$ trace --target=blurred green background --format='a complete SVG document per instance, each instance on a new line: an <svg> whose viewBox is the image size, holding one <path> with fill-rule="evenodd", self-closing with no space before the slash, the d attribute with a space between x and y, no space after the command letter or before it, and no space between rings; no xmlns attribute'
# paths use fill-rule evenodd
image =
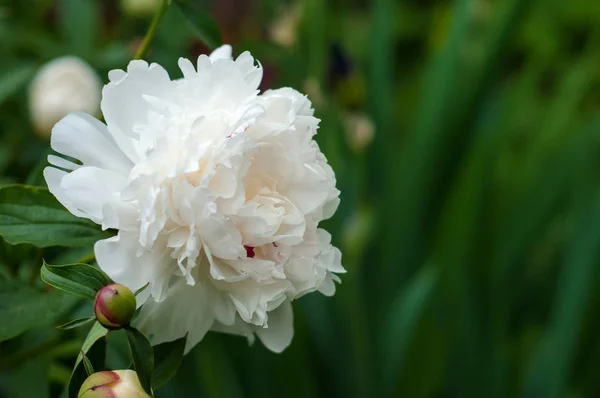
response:
<svg viewBox="0 0 600 398"><path fill-rule="evenodd" d="M157 393L157 397L558 397L600 397L600 269L600 2L591 0L218 0L197 2L220 28L222 41L233 45L235 55L250 49L266 68L263 89L289 85L309 95L322 122L317 139L335 170L343 203L333 219L324 223L343 253L343 263L348 272L333 299L314 293L295 302L295 339L282 355L270 353L258 342L249 348L244 338L210 333L186 358L176 377ZM153 11L131 0L0 0L0 183L45 184L40 176L49 145L47 135L33 130L26 91L39 66L61 55L76 55L89 63L106 83L108 70L126 67L148 26ZM86 331L59 332L52 327L89 310L84 304L71 300L60 315L37 320L19 335L0 343L0 397L60 397ZM42 257L55 263L77 259L83 252L0 245L0 325L15 321L1 297L23 293L23 315L29 306L51 305L38 274ZM172 6L161 24L147 59L161 63L176 78L178 57L194 58L209 50ZM118 332L109 344L109 367L127 366Z"/></svg>

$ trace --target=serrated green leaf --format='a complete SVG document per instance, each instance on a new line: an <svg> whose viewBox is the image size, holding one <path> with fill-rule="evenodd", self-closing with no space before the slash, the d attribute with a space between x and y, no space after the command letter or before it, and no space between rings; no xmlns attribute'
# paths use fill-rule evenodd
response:
<svg viewBox="0 0 600 398"><path fill-rule="evenodd" d="M61 325L57 326L58 329L65 330L73 329L86 324L95 320L95 318L93 317L88 317L86 318L82 318L76 319Z"/></svg>
<svg viewBox="0 0 600 398"><path fill-rule="evenodd" d="M40 291L19 281L13 280L4 280L0 279L0 341L4 341L17 336L29 329L42 325L50 321L59 315L63 311L66 304L64 295L59 292L54 292L48 293Z"/></svg>
<svg viewBox="0 0 600 398"><path fill-rule="evenodd" d="M127 328L126 331L132 355L134 369L137 373L142 386L147 393L152 396L152 374L154 366L154 354L153 349L150 343L147 339L141 332L134 328Z"/></svg>
<svg viewBox="0 0 600 398"><path fill-rule="evenodd" d="M99 323L97 321L90 330L82 346L81 351L77 358L69 383L68 390L68 398L76 398L81 386L87 377L87 373L83 361L83 352L87 356L94 367L100 370L104 368L105 355L106 349L106 340L104 337L110 332Z"/></svg>
<svg viewBox="0 0 600 398"><path fill-rule="evenodd" d="M174 3L177 7L186 21L187 21L194 31L195 33L209 48L214 49L222 44L221 33L218 25L212 17L207 13L199 9L189 1L176 1Z"/></svg>
<svg viewBox="0 0 600 398"><path fill-rule="evenodd" d="M187 336L173 341L160 344L153 347L155 365L152 376L152 388L156 390L168 382L176 373L183 359Z"/></svg>
<svg viewBox="0 0 600 398"><path fill-rule="evenodd" d="M0 233L8 243L13 245L23 243L28 243L39 247L58 246L72 247L83 246L91 246L98 240L110 237L112 233L101 231L100 227L87 220L75 216L68 212L54 197L46 188L21 185L10 185L0 188Z"/></svg>
<svg viewBox="0 0 600 398"><path fill-rule="evenodd" d="M56 288L76 296L92 300L94 300L98 291L112 282L108 276L98 268L85 264L50 265L44 262L41 269L41 277L44 282Z"/></svg>

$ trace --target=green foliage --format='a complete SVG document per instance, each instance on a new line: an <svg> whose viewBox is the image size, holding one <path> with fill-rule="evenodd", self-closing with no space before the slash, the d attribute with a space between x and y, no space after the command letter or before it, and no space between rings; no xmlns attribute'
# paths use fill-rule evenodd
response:
<svg viewBox="0 0 600 398"><path fill-rule="evenodd" d="M2 279L0 276L0 321L0 342L13 338L30 329L38 326L45 325L50 321L57 317L63 309L64 303L64 296L58 292L43 292L22 282L8 279Z"/></svg>
<svg viewBox="0 0 600 398"><path fill-rule="evenodd" d="M101 231L99 227L87 220L76 217L68 212L47 189L43 188L21 185L11 185L0 188L0 235L10 244L28 243L39 247L58 246L72 247L81 246L89 246L98 240L110 237L110 233Z"/></svg>
<svg viewBox="0 0 600 398"><path fill-rule="evenodd" d="M84 317L86 318L81 318L70 321L62 325L57 326L57 328L63 330L67 330L79 327L91 322L95 320L95 318L93 317Z"/></svg>
<svg viewBox="0 0 600 398"><path fill-rule="evenodd" d="M104 328L100 323L95 322L84 341L75 363L74 368L68 383L68 398L76 398L80 388L83 383L88 376L84 362L84 354L89 362L88 367L92 367L96 370L103 370L105 365L106 341L106 337L108 333L108 329Z"/></svg>
<svg viewBox="0 0 600 398"><path fill-rule="evenodd" d="M152 388L156 390L168 382L177 372L181 364L187 339L187 336L176 340L159 344L153 347L154 367L152 374Z"/></svg>
<svg viewBox="0 0 600 398"><path fill-rule="evenodd" d="M154 364L154 352L150 343L144 335L136 329L132 328L127 328L126 331L133 360L133 368L137 373L141 384L145 391L150 395L152 395L152 384Z"/></svg>
<svg viewBox="0 0 600 398"><path fill-rule="evenodd" d="M98 268L85 264L50 265L44 262L41 269L41 277L44 282L56 288L73 295L91 300L95 299L97 292L105 286L111 283L110 278Z"/></svg>
<svg viewBox="0 0 600 398"><path fill-rule="evenodd" d="M175 0L174 3L179 10L181 15L188 23L194 32L203 43L210 48L214 49L222 44L220 30L214 19L206 12L198 8L193 1L185 0Z"/></svg>

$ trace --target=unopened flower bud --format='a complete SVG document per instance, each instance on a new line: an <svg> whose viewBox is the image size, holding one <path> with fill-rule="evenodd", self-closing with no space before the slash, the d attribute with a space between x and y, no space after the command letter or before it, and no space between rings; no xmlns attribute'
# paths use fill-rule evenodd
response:
<svg viewBox="0 0 600 398"><path fill-rule="evenodd" d="M143 390L136 372L132 370L118 370L116 371L104 371L95 373L91 375L85 380L80 389L78 394L78 398L149 398L150 396Z"/></svg>
<svg viewBox="0 0 600 398"><path fill-rule="evenodd" d="M32 82L29 89L29 107L33 125L38 135L45 138L49 137L53 126L67 114L79 111L94 115L99 113L101 97L101 82L95 71L86 63L78 57L66 56L54 60L48 63L41 68Z"/></svg>
<svg viewBox="0 0 600 398"><path fill-rule="evenodd" d="M345 119L345 123L346 139L350 148L356 153L361 153L370 144L374 137L375 133L375 125L368 116L361 114L350 114Z"/></svg>
<svg viewBox="0 0 600 398"><path fill-rule="evenodd" d="M104 287L97 293L94 306L94 310L96 318L103 326L113 329L117 329L128 325L134 315L136 308L136 300L134 295L131 290L124 286L119 284L111 284Z"/></svg>

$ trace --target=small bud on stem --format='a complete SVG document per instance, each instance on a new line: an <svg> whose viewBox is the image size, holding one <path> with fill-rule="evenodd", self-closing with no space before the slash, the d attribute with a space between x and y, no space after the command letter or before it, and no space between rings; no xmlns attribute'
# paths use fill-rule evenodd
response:
<svg viewBox="0 0 600 398"><path fill-rule="evenodd" d="M119 329L129 324L136 310L136 300L134 295L131 290L124 286L119 284L112 284L106 286L99 291L95 299L94 310L96 318L102 325L110 329Z"/></svg>
<svg viewBox="0 0 600 398"><path fill-rule="evenodd" d="M91 375L85 380L80 389L78 394L78 398L149 398L150 396L143 390L136 372L132 370L118 370L116 371L104 371L95 373Z"/></svg>

